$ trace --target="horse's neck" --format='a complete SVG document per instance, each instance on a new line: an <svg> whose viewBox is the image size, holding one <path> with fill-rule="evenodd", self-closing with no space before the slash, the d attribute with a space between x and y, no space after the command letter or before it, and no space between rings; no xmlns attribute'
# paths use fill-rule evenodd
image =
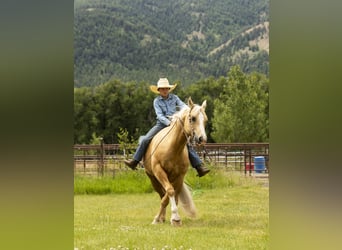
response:
<svg viewBox="0 0 342 250"><path fill-rule="evenodd" d="M185 128L184 119L178 118L177 119L173 125L172 134L171 139L172 137L170 144L173 146L177 146L174 148L181 146L185 146L187 142L189 134L188 136L189 131L188 133Z"/></svg>

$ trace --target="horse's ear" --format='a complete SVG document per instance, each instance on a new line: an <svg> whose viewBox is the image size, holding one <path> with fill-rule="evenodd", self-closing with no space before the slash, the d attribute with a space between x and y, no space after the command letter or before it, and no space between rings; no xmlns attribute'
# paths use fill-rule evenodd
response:
<svg viewBox="0 0 342 250"><path fill-rule="evenodd" d="M191 108L194 104L190 96L188 99L188 106Z"/></svg>
<svg viewBox="0 0 342 250"><path fill-rule="evenodd" d="M204 100L201 106L203 110L205 110L207 105L206 99L205 102Z"/></svg>

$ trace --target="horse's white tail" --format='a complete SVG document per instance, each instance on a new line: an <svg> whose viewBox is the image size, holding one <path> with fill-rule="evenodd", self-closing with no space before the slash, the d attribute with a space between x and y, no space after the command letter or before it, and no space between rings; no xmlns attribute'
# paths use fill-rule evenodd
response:
<svg viewBox="0 0 342 250"><path fill-rule="evenodd" d="M196 208L194 202L193 202L191 193L188 186L187 186L184 182L180 193L179 194L179 198L180 204L184 210L187 216L194 218L196 217Z"/></svg>

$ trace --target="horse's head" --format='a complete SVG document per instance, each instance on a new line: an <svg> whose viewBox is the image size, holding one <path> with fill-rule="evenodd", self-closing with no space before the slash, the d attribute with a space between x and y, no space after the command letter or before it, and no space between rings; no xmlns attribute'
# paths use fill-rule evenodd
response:
<svg viewBox="0 0 342 250"><path fill-rule="evenodd" d="M205 126L208 119L206 114L205 112L206 104L206 100L203 102L201 106L194 104L191 98L189 98L188 101L188 105L190 109L188 117L188 119L186 123L189 127L191 130L191 135L193 140L198 144L202 144L206 143L207 139L207 136L205 130Z"/></svg>

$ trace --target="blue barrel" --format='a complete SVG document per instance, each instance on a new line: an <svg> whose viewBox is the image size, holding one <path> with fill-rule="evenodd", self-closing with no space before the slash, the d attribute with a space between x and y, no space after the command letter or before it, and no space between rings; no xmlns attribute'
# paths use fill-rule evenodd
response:
<svg viewBox="0 0 342 250"><path fill-rule="evenodd" d="M254 157L254 165L255 173L261 173L265 171L265 157L263 156L258 156Z"/></svg>

